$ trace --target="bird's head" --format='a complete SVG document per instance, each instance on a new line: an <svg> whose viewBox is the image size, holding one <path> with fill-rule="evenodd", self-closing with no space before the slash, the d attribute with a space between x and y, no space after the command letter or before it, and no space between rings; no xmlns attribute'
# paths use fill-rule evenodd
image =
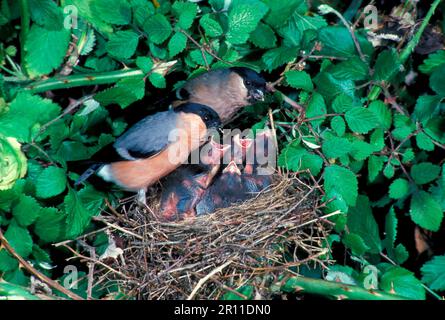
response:
<svg viewBox="0 0 445 320"><path fill-rule="evenodd" d="M220 131L222 130L222 123L220 118L217 112L210 107L209 106L196 103L185 103L174 109L176 113L177 112L192 113L198 115L206 126L207 130L214 129Z"/></svg>
<svg viewBox="0 0 445 320"><path fill-rule="evenodd" d="M236 73L242 78L244 86L247 90L247 99L249 103L255 103L258 101L264 101L266 90L266 82L264 78L260 74L253 70L249 68L243 67L232 67L231 70Z"/></svg>

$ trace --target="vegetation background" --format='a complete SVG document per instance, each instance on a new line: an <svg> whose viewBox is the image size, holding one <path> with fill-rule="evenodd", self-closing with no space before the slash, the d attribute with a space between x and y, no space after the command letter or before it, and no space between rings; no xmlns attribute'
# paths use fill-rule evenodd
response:
<svg viewBox="0 0 445 320"><path fill-rule="evenodd" d="M339 210L343 213L330 218L336 229L325 241L337 263L326 270L301 270L306 277L335 281L305 289L326 297L373 298L365 288L410 299L440 299L445 291L445 242L443 222L445 207L445 56L443 35L445 7L443 1L371 1L375 11L365 1L243 0L178 1L156 0L0 0L0 233L0 297L37 298L27 290L35 288L35 279L29 267L62 284L65 276L61 268L68 253L51 245L101 228L92 218L100 214L105 198L118 199L123 193L99 191L89 184L77 190L72 187L77 175L67 163L86 159L121 134L130 125L147 114L165 109L175 90L188 78L210 69L237 65L248 66L262 72L276 92L263 103L247 108L235 125L257 128L269 120L268 109L272 110L279 143L279 165L291 171L308 170L323 185L326 213ZM93 244L100 255L108 247L108 238L104 232L97 232ZM120 290L116 285L93 291L92 296L97 299ZM363 295L342 291L339 282L352 285ZM86 298L86 280L84 276L75 292ZM288 283L280 290L291 291L302 284ZM329 284L335 285L335 295L329 289ZM234 288L246 293L246 288Z"/></svg>

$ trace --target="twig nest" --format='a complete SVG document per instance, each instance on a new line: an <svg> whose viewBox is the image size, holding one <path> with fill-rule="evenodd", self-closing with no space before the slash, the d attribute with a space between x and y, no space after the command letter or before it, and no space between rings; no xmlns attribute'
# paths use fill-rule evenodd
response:
<svg viewBox="0 0 445 320"><path fill-rule="evenodd" d="M297 176L278 176L275 183L252 199L228 208L219 209L212 214L173 222L166 222L158 219L159 199L155 199L149 209L142 209L134 204L127 210L121 208L119 217L114 215L106 217L106 221L120 227L113 232L113 237L123 244L123 259L111 259L109 267L119 272L111 272L105 268L103 272L118 282L126 294L142 299L218 299L227 293L243 296L234 290L244 285L254 286L257 297L270 298L274 293L271 287L283 273L292 272L289 268L311 263L325 264L328 258L325 240L330 225L321 219L319 186L312 186L304 182Z"/></svg>

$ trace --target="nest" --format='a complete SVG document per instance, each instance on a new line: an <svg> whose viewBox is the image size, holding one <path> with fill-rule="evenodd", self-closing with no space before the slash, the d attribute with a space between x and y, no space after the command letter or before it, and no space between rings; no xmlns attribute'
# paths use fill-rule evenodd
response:
<svg viewBox="0 0 445 320"><path fill-rule="evenodd" d="M125 295L141 299L221 299L226 293L246 298L238 289L246 285L253 287L256 298L271 299L276 292L276 284L285 274L298 273L299 268L304 265L314 267L318 264L324 267L330 262L326 240L331 224L322 217L319 187L307 184L296 175L281 177L274 184L252 199L228 208L222 208L211 214L177 222L160 221L156 213L159 206L159 199L155 196L148 208L142 209L135 204L123 205L117 209L110 208L112 214L97 218L110 228L110 239L113 243L114 248L122 248L120 257L100 259L100 266L94 274L94 282L109 283L109 280L116 281Z"/></svg>

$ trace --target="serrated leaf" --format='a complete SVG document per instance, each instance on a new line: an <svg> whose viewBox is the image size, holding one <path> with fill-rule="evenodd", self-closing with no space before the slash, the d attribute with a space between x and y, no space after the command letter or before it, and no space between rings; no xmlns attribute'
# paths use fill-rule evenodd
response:
<svg viewBox="0 0 445 320"><path fill-rule="evenodd" d="M333 137L329 139L327 139L323 142L322 149L324 155L328 158L338 158L348 154L352 150L352 146L348 139L339 137Z"/></svg>
<svg viewBox="0 0 445 320"><path fill-rule="evenodd" d="M252 2L233 5L232 6L229 11L228 18L228 31L226 35L227 41L233 44L242 44L246 42L249 37L250 33L255 30L259 22L264 16L268 12L268 7L263 3L259 1L250 1Z"/></svg>
<svg viewBox="0 0 445 320"><path fill-rule="evenodd" d="M62 169L54 166L50 166L42 171L38 177L36 183L36 196L40 198L50 198L57 195L61 193L65 190L67 181L65 171Z"/></svg>
<svg viewBox="0 0 445 320"><path fill-rule="evenodd" d="M153 73L149 75L149 79L152 85L157 88L165 88L166 86L166 82L164 76L158 73L154 72Z"/></svg>
<svg viewBox="0 0 445 320"><path fill-rule="evenodd" d="M294 88L298 89L302 89L307 91L311 91L313 90L313 86L311 78L309 74L304 71L291 70L286 72L285 75L286 80L289 85Z"/></svg>
<svg viewBox="0 0 445 320"><path fill-rule="evenodd" d="M378 81L388 81L391 75L399 71L401 65L397 54L394 48L389 50L386 50L381 52L378 56L374 66L374 73L372 79Z"/></svg>
<svg viewBox="0 0 445 320"><path fill-rule="evenodd" d="M410 208L410 214L413 221L421 227L433 231L438 231L442 221L443 217L443 212L441 207L439 203L428 193L422 190L421 190L413 194L411 201Z"/></svg>
<svg viewBox="0 0 445 320"><path fill-rule="evenodd" d="M278 165L286 168L295 172L304 170L309 169L312 175L314 176L318 175L322 167L323 163L322 158L315 154L309 152L303 147L299 145L289 144L286 148L282 149L278 159Z"/></svg>
<svg viewBox="0 0 445 320"><path fill-rule="evenodd" d="M21 194L18 202L13 208L12 212L15 219L21 226L26 227L32 224L40 214L42 208L37 201L33 197L23 194Z"/></svg>
<svg viewBox="0 0 445 320"><path fill-rule="evenodd" d="M391 207L385 219L385 238L383 242L384 245L389 255L393 252L397 234L397 229L398 221L393 207Z"/></svg>
<svg viewBox="0 0 445 320"><path fill-rule="evenodd" d="M336 116L331 119L331 127L334 132L339 136L343 136L345 133L346 126L345 122L341 116Z"/></svg>
<svg viewBox="0 0 445 320"><path fill-rule="evenodd" d="M6 136L15 137L20 142L30 142L32 138L39 130L41 125L42 125L57 117L61 109L59 106L48 99L44 99L39 96L30 94L26 92L22 92L17 94L16 98L11 102L8 112L0 115L0 132Z"/></svg>
<svg viewBox="0 0 445 320"><path fill-rule="evenodd" d="M6 249L0 249L0 272L6 272L15 270L18 266L18 261L7 252Z"/></svg>
<svg viewBox="0 0 445 320"><path fill-rule="evenodd" d="M257 27L250 35L250 41L256 46L260 48L265 49L274 48L276 45L277 39L275 33L271 27L265 24L260 22Z"/></svg>
<svg viewBox="0 0 445 320"><path fill-rule="evenodd" d="M371 249L368 250L372 253L378 254L382 250L382 246L381 241L379 235L379 229L372 212L368 197L361 195L359 195L355 206L350 208L348 212L347 219L347 225L350 232L355 233L361 237L366 245Z"/></svg>
<svg viewBox="0 0 445 320"><path fill-rule="evenodd" d="M217 21L212 18L210 14L205 14L200 20L200 25L204 30L205 33L210 37L217 37L223 34L223 31L221 26Z"/></svg>
<svg viewBox="0 0 445 320"><path fill-rule="evenodd" d="M187 2L183 2L177 1L173 4L172 9L173 13L178 17L178 21L177 23L179 27L185 30L189 29L191 26L196 16L198 11L198 7L195 3Z"/></svg>
<svg viewBox="0 0 445 320"><path fill-rule="evenodd" d="M119 104L123 109L132 103L143 98L145 93L145 83L142 76L141 77L125 78L121 80L113 87L100 92L96 94L95 99L100 102L102 106L106 106L110 104L115 103Z"/></svg>
<svg viewBox="0 0 445 320"><path fill-rule="evenodd" d="M353 81L364 80L369 77L369 72L368 65L362 61L359 57L353 57L345 61L337 64L330 69L330 73L336 78L344 80L355 80Z"/></svg>
<svg viewBox="0 0 445 320"><path fill-rule="evenodd" d="M31 18L32 20L41 26L49 30L60 30L63 26L63 16L62 11L53 0L29 0L29 7L33 9L30 10Z"/></svg>
<svg viewBox="0 0 445 320"><path fill-rule="evenodd" d="M306 117L309 118L318 118L310 121L310 122L312 126L318 127L325 119L324 115L326 114L327 110L325 102L323 96L316 92L313 92L312 96L311 96L306 108Z"/></svg>
<svg viewBox="0 0 445 320"><path fill-rule="evenodd" d="M40 27L36 25L33 25L30 30L25 41L25 58L26 68L31 78L48 74L61 65L68 49L70 38L70 31L63 28L59 31L49 30Z"/></svg>
<svg viewBox="0 0 445 320"><path fill-rule="evenodd" d="M438 114L440 110L440 103L442 99L440 96L423 95L418 97L415 107L414 112L414 117L424 124L429 120Z"/></svg>
<svg viewBox="0 0 445 320"><path fill-rule="evenodd" d="M395 170L393 165L389 164L385 165L385 166L383 170L383 174L386 178L390 179L394 176Z"/></svg>
<svg viewBox="0 0 445 320"><path fill-rule="evenodd" d="M403 244L398 244L394 250L393 258L396 262L397 263L401 265L402 264L406 262L406 261L409 257L409 253Z"/></svg>
<svg viewBox="0 0 445 320"><path fill-rule="evenodd" d="M135 53L138 43L139 38L138 34L132 31L118 31L110 36L109 40L106 45L106 49L109 54L119 59L128 59Z"/></svg>
<svg viewBox="0 0 445 320"><path fill-rule="evenodd" d="M159 44L166 40L170 35L172 31L172 27L171 27L170 23L164 15L156 14L152 16L144 23L143 28L146 33L151 41L156 44Z"/></svg>
<svg viewBox="0 0 445 320"><path fill-rule="evenodd" d="M415 277L413 273L403 268L399 267L392 267L383 274L381 278L380 285L381 289L389 293L398 295L413 299L420 300L425 300L425 290L422 286L421 282Z"/></svg>
<svg viewBox="0 0 445 320"><path fill-rule="evenodd" d="M70 189L64 200L64 208L67 216L66 221L66 235L70 238L74 238L80 235L85 229L88 225L93 214L86 209L79 196L75 191Z"/></svg>
<svg viewBox="0 0 445 320"><path fill-rule="evenodd" d="M368 107L368 108L376 117L378 119L379 125L383 130L387 130L391 127L392 121L392 115L391 111L382 101L378 100L371 102Z"/></svg>
<svg viewBox="0 0 445 320"><path fill-rule="evenodd" d="M371 155L369 159L368 160L368 178L370 182L373 182L383 168L384 161L383 160L381 156L379 156Z"/></svg>
<svg viewBox="0 0 445 320"><path fill-rule="evenodd" d="M7 230L4 235L13 249L15 250L17 254L26 259L32 251L33 242L30 234L28 230L18 225L18 223L13 219L10 223Z"/></svg>
<svg viewBox="0 0 445 320"><path fill-rule="evenodd" d="M181 52L186 48L187 38L183 33L178 32L173 35L169 41L168 46L170 57L174 57L175 56Z"/></svg>
<svg viewBox="0 0 445 320"><path fill-rule="evenodd" d="M374 114L369 109L363 108L357 107L359 108L353 108L349 110L345 113L345 118L348 125L353 132L360 133L366 133L378 126L378 120Z"/></svg>
<svg viewBox="0 0 445 320"><path fill-rule="evenodd" d="M66 234L65 230L66 228L66 215L55 208L44 208L36 221L34 231L36 235L40 238L40 240L46 243L52 243L66 239Z"/></svg>
<svg viewBox="0 0 445 320"><path fill-rule="evenodd" d="M136 58L136 64L144 73L148 73L152 70L153 66L153 62L151 58L149 57L142 57L140 56Z"/></svg>
<svg viewBox="0 0 445 320"><path fill-rule="evenodd" d="M279 47L267 51L262 57L262 60L266 66L265 70L271 71L275 69L284 64L296 59L297 55L297 47L290 48L288 47Z"/></svg>
<svg viewBox="0 0 445 320"><path fill-rule="evenodd" d="M270 12L268 14L265 19L267 23L273 27L278 27L284 25L287 21L292 15L298 7L306 4L298 0L277 1L275 0L264 0L264 3L270 8Z"/></svg>
<svg viewBox="0 0 445 320"><path fill-rule="evenodd" d="M355 83L351 80L346 80L340 79L342 80L336 78L331 74L327 72L320 72L313 80L317 88L317 92L319 93L329 102L335 99L338 95L344 94L348 96L353 97L355 93Z"/></svg>
<svg viewBox="0 0 445 320"><path fill-rule="evenodd" d="M365 160L373 153L374 149L374 147L370 144L366 142L356 139L352 142L351 146L351 150L350 152L352 157L356 160L361 161Z"/></svg>
<svg viewBox="0 0 445 320"><path fill-rule="evenodd" d="M394 180L391 184L389 188L389 196L394 199L398 199L402 198L407 195L407 194L409 190L409 184L407 180L402 178L401 178Z"/></svg>
<svg viewBox="0 0 445 320"><path fill-rule="evenodd" d="M427 162L423 162L412 166L410 172L412 177L417 184L425 184L430 182L436 179L439 175L440 171L440 167L431 163Z"/></svg>
<svg viewBox="0 0 445 320"><path fill-rule="evenodd" d="M129 24L131 20L131 8L130 4L126 1L118 0L95 0L91 2L91 9L94 14L97 20L100 16L100 19L104 21L112 24L121 25Z"/></svg>
<svg viewBox="0 0 445 320"><path fill-rule="evenodd" d="M349 96L343 93L341 94L340 94L333 100L331 105L334 112L339 113L343 113L353 108L354 106L353 99Z"/></svg>
<svg viewBox="0 0 445 320"><path fill-rule="evenodd" d="M439 50L435 52L430 54L427 59L426 58L420 66L419 65L419 69L422 73L429 74L430 74L445 63L445 50Z"/></svg>
<svg viewBox="0 0 445 320"><path fill-rule="evenodd" d="M421 132L416 135L416 142L419 149L427 151L433 151L435 147L433 142L431 138L423 132Z"/></svg>
<svg viewBox="0 0 445 320"><path fill-rule="evenodd" d="M370 249L365 243L363 239L358 235L354 233L350 233L343 236L342 239L343 244L348 248L352 250L353 255L360 256L361 256L365 253Z"/></svg>
<svg viewBox="0 0 445 320"><path fill-rule="evenodd" d="M444 98L445 95L445 83L443 80L443 76L445 73L445 64L437 68L431 75L429 79L429 83L431 88L439 95Z"/></svg>
<svg viewBox="0 0 445 320"><path fill-rule="evenodd" d="M381 151L385 146L384 138L384 134L383 129L376 129L371 135L370 139L370 143L373 147L375 152Z"/></svg>
<svg viewBox="0 0 445 320"><path fill-rule="evenodd" d="M441 256L435 256L429 261L424 264L421 269L422 277L422 282L424 283L433 290L445 291L445 255Z"/></svg>
<svg viewBox="0 0 445 320"><path fill-rule="evenodd" d="M358 182L356 177L353 172L346 168L335 165L330 166L326 167L324 174L324 179L325 183L324 187L326 192L329 197L336 197L337 199L345 201L346 204L351 206L355 205L358 193Z"/></svg>

